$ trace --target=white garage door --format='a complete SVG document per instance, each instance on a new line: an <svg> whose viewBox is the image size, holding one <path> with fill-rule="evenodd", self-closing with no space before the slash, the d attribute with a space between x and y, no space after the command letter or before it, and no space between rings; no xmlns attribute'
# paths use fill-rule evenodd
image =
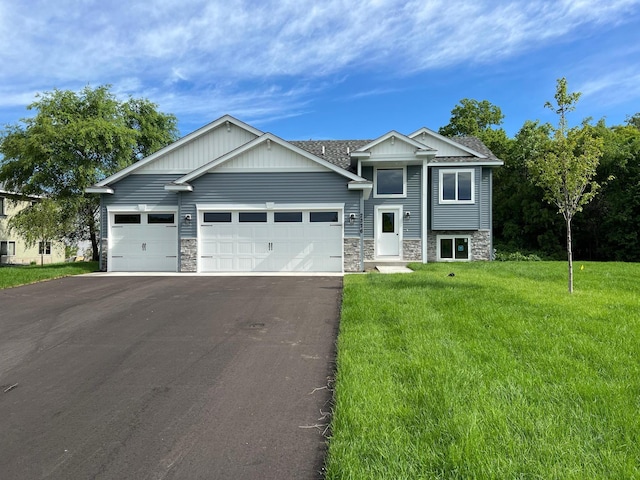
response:
<svg viewBox="0 0 640 480"><path fill-rule="evenodd" d="M342 253L343 249L342 212L338 209L325 209L327 210L240 211L203 210L199 212L199 272L233 271L292 272L298 271L311 272L341 272L343 267Z"/></svg>
<svg viewBox="0 0 640 480"><path fill-rule="evenodd" d="M108 271L122 271L141 272L162 271L177 272L178 232L175 212L156 212L134 213L126 212L118 213L113 211L110 215L110 227L108 265Z"/></svg>

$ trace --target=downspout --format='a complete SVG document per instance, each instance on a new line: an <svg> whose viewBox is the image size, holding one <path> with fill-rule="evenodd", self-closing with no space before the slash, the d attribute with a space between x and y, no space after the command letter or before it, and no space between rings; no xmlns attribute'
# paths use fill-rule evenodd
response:
<svg viewBox="0 0 640 480"><path fill-rule="evenodd" d="M422 165L422 237L422 263L425 264L428 262L427 254L428 248L427 249L428 239L428 227L429 187L429 183L428 160L423 160Z"/></svg>
<svg viewBox="0 0 640 480"><path fill-rule="evenodd" d="M360 244L360 272L364 271L364 190L361 191L360 202L359 222Z"/></svg>
<svg viewBox="0 0 640 480"><path fill-rule="evenodd" d="M183 216L182 211L182 197L181 192L176 192L178 197L178 256L178 260L177 264L178 272L182 272L182 220Z"/></svg>

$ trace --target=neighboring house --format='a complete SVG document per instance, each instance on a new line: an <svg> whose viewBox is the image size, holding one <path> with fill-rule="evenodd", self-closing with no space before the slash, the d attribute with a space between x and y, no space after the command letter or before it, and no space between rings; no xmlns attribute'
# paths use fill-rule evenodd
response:
<svg viewBox="0 0 640 480"><path fill-rule="evenodd" d="M492 253L492 169L503 164L478 140L470 137L449 139L423 127L408 136L392 131L374 140L332 141L285 141L272 134L262 132L230 116L226 115L87 189L89 193L101 193L101 269L112 271L169 271L192 272L305 271L329 272L362 271L366 266L389 262L417 262L490 260Z"/></svg>
<svg viewBox="0 0 640 480"><path fill-rule="evenodd" d="M64 262L65 258L65 248L63 243L58 241L50 242L40 242L28 248L24 241L16 232L9 229L8 223L9 219L23 209L31 205L38 198L21 196L8 191L0 183L0 264L29 264L33 262L40 264L41 260L46 264Z"/></svg>

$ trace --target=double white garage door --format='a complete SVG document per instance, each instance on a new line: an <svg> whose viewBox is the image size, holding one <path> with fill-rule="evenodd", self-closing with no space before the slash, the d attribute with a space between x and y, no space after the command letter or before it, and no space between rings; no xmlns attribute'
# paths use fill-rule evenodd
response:
<svg viewBox="0 0 640 480"><path fill-rule="evenodd" d="M338 208L314 209L261 210L198 209L197 222L198 250L198 272L284 272L288 271L321 272L341 272L343 268L343 239L342 210ZM109 216L110 226L108 271L178 271L178 216L176 212L111 212Z"/></svg>
<svg viewBox="0 0 640 480"><path fill-rule="evenodd" d="M204 210L198 212L198 231L199 247L198 270L204 272L245 271L278 272L295 271L318 272L341 272L343 253L342 212L336 209L318 210L275 210L271 211L251 210L236 211L232 210Z"/></svg>

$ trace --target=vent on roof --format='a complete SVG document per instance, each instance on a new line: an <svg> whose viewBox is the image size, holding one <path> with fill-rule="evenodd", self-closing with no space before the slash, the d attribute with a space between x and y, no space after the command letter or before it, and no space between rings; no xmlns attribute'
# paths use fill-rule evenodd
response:
<svg viewBox="0 0 640 480"><path fill-rule="evenodd" d="M350 148L351 147L347 146L347 153L349 156L350 152Z"/></svg>
<svg viewBox="0 0 640 480"><path fill-rule="evenodd" d="M322 155L325 155L325 147L326 146L322 145Z"/></svg>

